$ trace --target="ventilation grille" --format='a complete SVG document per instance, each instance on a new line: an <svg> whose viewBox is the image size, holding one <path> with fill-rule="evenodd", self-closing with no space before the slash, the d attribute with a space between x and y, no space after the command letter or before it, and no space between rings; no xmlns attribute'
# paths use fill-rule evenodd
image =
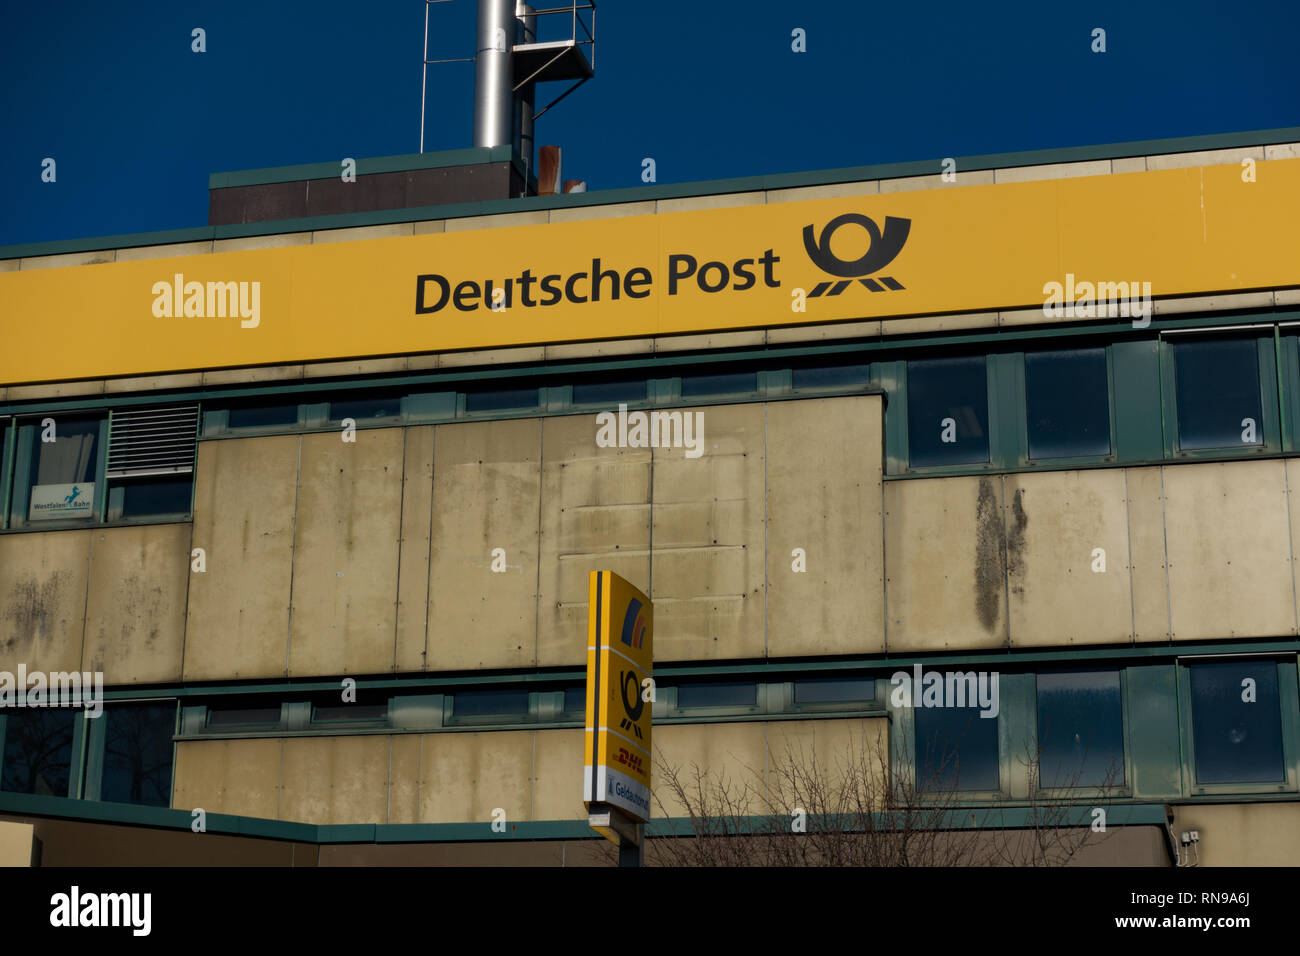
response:
<svg viewBox="0 0 1300 956"><path fill-rule="evenodd" d="M168 407L118 411L112 413L107 469L107 478L138 477L193 472L198 425L198 405Z"/></svg>

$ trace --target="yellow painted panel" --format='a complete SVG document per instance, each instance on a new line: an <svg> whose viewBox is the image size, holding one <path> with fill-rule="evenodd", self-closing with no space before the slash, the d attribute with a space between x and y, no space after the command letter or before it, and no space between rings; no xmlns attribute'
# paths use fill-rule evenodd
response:
<svg viewBox="0 0 1300 956"><path fill-rule="evenodd" d="M434 453L436 429L433 425L406 428L402 499L400 555L399 559L395 669L400 672L419 671L426 669L425 659L428 600Z"/></svg>
<svg viewBox="0 0 1300 956"><path fill-rule="evenodd" d="M388 773L388 823L419 823L419 809L423 735L411 734L394 734L389 738L391 742L390 765Z"/></svg>
<svg viewBox="0 0 1300 956"><path fill-rule="evenodd" d="M1174 828L1177 834L1189 829L1198 829L1200 836L1197 852L1201 866L1266 866L1293 867L1300 852L1300 802L1176 806Z"/></svg>
<svg viewBox="0 0 1300 956"><path fill-rule="evenodd" d="M1125 478L1123 470L1097 470L1008 475L1005 482L1008 583L1011 645L1040 647L1127 642L1132 639L1132 611Z"/></svg>
<svg viewBox="0 0 1300 956"><path fill-rule="evenodd" d="M1291 550L1284 463L1280 461L1249 461L1168 466L1164 470L1169 578L1173 639L1198 640L1295 634L1295 612Z"/></svg>
<svg viewBox="0 0 1300 956"><path fill-rule="evenodd" d="M758 403L682 410L702 417L703 453L699 458L687 458L684 448L653 448L653 539L651 594L656 610L656 657L659 661L762 657L764 648L764 406Z"/></svg>
<svg viewBox="0 0 1300 956"><path fill-rule="evenodd" d="M656 727L657 749L653 766L654 817L687 815L687 809L668 782L673 773L688 796L694 791L697 767L706 776L706 788L725 784L736 792L745 787L761 787L765 779L765 724L760 722L735 722L715 724L664 724Z"/></svg>
<svg viewBox="0 0 1300 956"><path fill-rule="evenodd" d="M35 830L34 824L5 821L0 821L0 867L29 867L33 865Z"/></svg>
<svg viewBox="0 0 1300 956"><path fill-rule="evenodd" d="M294 557L289 670L290 677L385 672L394 667L398 557L402 505L403 429L357 429L354 442L342 442L340 433L311 434L302 437Z"/></svg>
<svg viewBox="0 0 1300 956"><path fill-rule="evenodd" d="M499 808L505 811L507 823L531 819L531 782L533 774L533 731L446 733L423 735L423 762L420 803L420 822L481 822L485 835L490 835L493 811ZM582 778L578 776L575 792L580 793ZM575 764L575 772L581 774L581 762Z"/></svg>
<svg viewBox="0 0 1300 956"><path fill-rule="evenodd" d="M878 395L804 401L774 402L767 405L767 655L777 657L823 654L876 654L884 652L884 563L882 509L882 400ZM803 550L803 571L795 571L795 549Z"/></svg>
<svg viewBox="0 0 1300 956"><path fill-rule="evenodd" d="M104 672L106 684L175 681L181 679L191 527L187 524L114 528L93 532L83 670Z"/></svg>
<svg viewBox="0 0 1300 956"><path fill-rule="evenodd" d="M595 415L554 417L542 420L542 472L538 666L585 665L586 655L588 573L594 570L610 569L644 591L649 587L650 505L651 450L643 448L599 448L596 444L597 425Z"/></svg>
<svg viewBox="0 0 1300 956"><path fill-rule="evenodd" d="M185 654L185 680L245 679L284 676L286 665L299 439L296 435L203 442L199 445L195 477L195 505L193 547L205 549L206 572L190 574Z"/></svg>
<svg viewBox="0 0 1300 956"><path fill-rule="evenodd" d="M1165 552L1163 477L1161 467L1126 469L1129 535L1130 539L1134 636L1135 641L1168 640L1169 636L1168 582Z"/></svg>
<svg viewBox="0 0 1300 956"><path fill-rule="evenodd" d="M427 668L431 670L531 666L536 656L541 424L539 419L437 425L430 571ZM495 559L505 571L492 571ZM493 550L504 552L494 559Z"/></svg>
<svg viewBox="0 0 1300 956"><path fill-rule="evenodd" d="M533 775L533 800L532 817L537 820L586 819L587 813L582 800L584 731L578 729L538 731L535 736L535 753Z"/></svg>
<svg viewBox="0 0 1300 956"><path fill-rule="evenodd" d="M885 484L885 549L887 602L887 642L890 652L988 648L1006 645L1005 568L1002 479L997 476L892 481Z"/></svg>
<svg viewBox="0 0 1300 956"><path fill-rule="evenodd" d="M1260 161L1256 182L1242 184L1239 167L1223 165L989 185L972 185L767 204L711 209L304 245L0 273L0 320L14 338L0 358L0 384L609 338L644 336L906 315L985 311L1042 305L1044 284L1072 273L1084 281L1149 281L1157 297L1277 287L1293 283L1297 245L1288 211L1300 207L1300 159ZM811 260L802 233L811 224L816 244L830 222L847 213L868 217L897 256L866 271L896 280L902 288L878 295L853 282L841 295L809 297L805 314L791 311L791 290L836 280ZM868 249L868 227L858 221L827 238L839 260L856 260ZM242 310L208 301L208 283L244 283ZM487 281L500 290L511 280L509 305L501 313L488 313ZM62 328L68 341L58 351L41 347L45 327ZM594 260L603 272L618 272L619 296L610 277L592 302ZM660 209L718 204L698 198L661 201ZM426 290L425 312L418 312L417 287ZM127 355L118 347L123 339L136 344Z"/></svg>
<svg viewBox="0 0 1300 956"><path fill-rule="evenodd" d="M280 820L318 824L359 824L384 823L387 819L389 740L388 735L352 735L348 736L286 738L283 742L283 767L279 813Z"/></svg>
<svg viewBox="0 0 1300 956"><path fill-rule="evenodd" d="M172 808L180 810L202 809L207 812L249 816L264 819L277 819L281 770L281 740L276 738L257 738L202 741L184 741L177 744Z"/></svg>
<svg viewBox="0 0 1300 956"><path fill-rule="evenodd" d="M859 792L880 794L873 789L889 780L888 718L773 721L766 724L767 754L766 782L772 796L807 797L811 793L806 784L799 784L801 772L810 773L833 793L849 794ZM787 798L784 809L793 810ZM858 791L858 787L871 787L870 791Z"/></svg>
<svg viewBox="0 0 1300 956"><path fill-rule="evenodd" d="M15 672L21 662L31 671L79 671L82 655L90 544L90 531L57 531L0 536L0 670Z"/></svg>

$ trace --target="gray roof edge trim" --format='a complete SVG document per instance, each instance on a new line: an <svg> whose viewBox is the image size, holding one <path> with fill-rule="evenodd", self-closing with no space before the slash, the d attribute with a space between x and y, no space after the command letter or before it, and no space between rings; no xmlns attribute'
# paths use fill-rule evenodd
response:
<svg viewBox="0 0 1300 956"><path fill-rule="evenodd" d="M784 173L685 183L625 187L587 192L370 212L221 226L204 226L156 232L0 246L0 260L214 239L246 237L524 212L825 185L937 174L941 160L932 159L805 172ZM1086 146L954 158L957 172L1044 165L1300 142L1300 126L1277 129Z"/></svg>

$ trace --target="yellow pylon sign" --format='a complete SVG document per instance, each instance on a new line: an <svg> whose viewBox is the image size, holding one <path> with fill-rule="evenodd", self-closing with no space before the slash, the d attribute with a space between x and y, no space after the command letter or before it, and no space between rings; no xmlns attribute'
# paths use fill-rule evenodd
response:
<svg viewBox="0 0 1300 956"><path fill-rule="evenodd" d="M648 597L612 571L592 571L589 578L589 609L584 782L583 799L589 810L594 805L611 805L636 822L647 822L651 813L651 755L653 606Z"/></svg>

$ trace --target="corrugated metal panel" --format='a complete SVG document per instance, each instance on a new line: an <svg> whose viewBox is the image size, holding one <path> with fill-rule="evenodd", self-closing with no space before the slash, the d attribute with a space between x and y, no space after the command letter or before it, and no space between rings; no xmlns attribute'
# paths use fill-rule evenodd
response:
<svg viewBox="0 0 1300 956"><path fill-rule="evenodd" d="M198 405L187 405L124 410L112 412L107 469L107 477L135 477L193 472L198 425Z"/></svg>

